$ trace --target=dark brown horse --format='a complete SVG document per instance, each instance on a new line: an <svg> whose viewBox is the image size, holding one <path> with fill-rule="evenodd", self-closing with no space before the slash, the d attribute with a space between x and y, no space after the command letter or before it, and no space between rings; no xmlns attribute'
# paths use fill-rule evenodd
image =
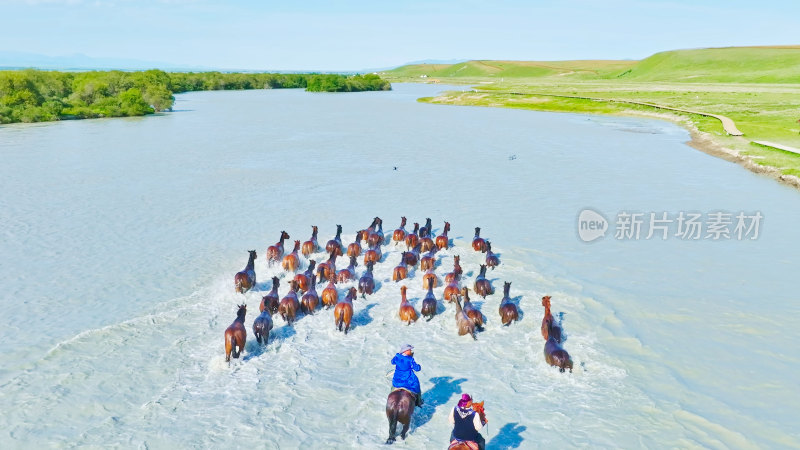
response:
<svg viewBox="0 0 800 450"><path fill-rule="evenodd" d="M278 310L279 306L279 300L278 289L280 282L277 277L272 277L272 286L271 290L267 295L262 298L260 305L260 311L262 312L266 310L271 314L275 314Z"/></svg>
<svg viewBox="0 0 800 450"><path fill-rule="evenodd" d="M358 291L362 296L363 299L367 295L373 295L375 288L375 284L374 280L373 271L374 264L369 262L366 266L366 271L359 280L358 285Z"/></svg>
<svg viewBox="0 0 800 450"><path fill-rule="evenodd" d="M411 417L414 411L416 403L416 395L404 389L398 389L391 392L388 396L385 409L387 418L389 422L389 437L385 444L392 444L396 439L396 430L398 421L403 425L400 435L404 441L410 425Z"/></svg>
<svg viewBox="0 0 800 450"><path fill-rule="evenodd" d="M462 307L465 314L472 320L476 327L478 331L483 331L484 317L480 311L474 306L470 300L467 287L463 287L461 293L463 297L464 302Z"/></svg>
<svg viewBox="0 0 800 450"><path fill-rule="evenodd" d="M335 279L336 269L335 264L337 256L341 256L341 253L337 251L337 247L333 247L333 252L331 252L327 261L318 264L317 269L317 274L319 278L319 283L326 280Z"/></svg>
<svg viewBox="0 0 800 450"><path fill-rule="evenodd" d="M254 250L249 251L249 257L247 265L242 271L237 273L234 281L236 293L244 293L250 290L256 284L256 275L254 269L254 261L257 257L256 251Z"/></svg>
<svg viewBox="0 0 800 450"><path fill-rule="evenodd" d="M225 340L226 362L230 362L230 357L239 358L240 354L244 351L246 340L246 330L244 326L244 322L246 313L246 304L238 305L237 317L231 325L226 329L224 334Z"/></svg>
<svg viewBox="0 0 800 450"><path fill-rule="evenodd" d="M296 240L292 253L284 256L282 263L282 267L285 271L293 273L295 272L299 266L299 261L298 252L300 248L300 241Z"/></svg>
<svg viewBox="0 0 800 450"><path fill-rule="evenodd" d="M412 267L416 266L419 262L420 256L420 245L419 242L416 246L409 251L405 252L404 253L405 262Z"/></svg>
<svg viewBox="0 0 800 450"><path fill-rule="evenodd" d="M435 255L438 251L438 247L434 246L426 253L421 257L420 262L420 269L423 270L433 269L435 262ZM422 244L420 244L420 248L422 251Z"/></svg>
<svg viewBox="0 0 800 450"><path fill-rule="evenodd" d="M401 217L401 222L400 227L394 230L392 239L396 246L400 242L404 241L407 233L405 229L405 226L407 222L406 217Z"/></svg>
<svg viewBox="0 0 800 450"><path fill-rule="evenodd" d="M267 252L267 257L268 265L270 268L274 262L280 262L283 256L284 252L284 241L290 238L289 234L283 230L280 237L279 242L272 246L268 247Z"/></svg>
<svg viewBox="0 0 800 450"><path fill-rule="evenodd" d="M368 228L369 233L368 238L368 244L370 247L379 246L384 243L384 237L382 227L382 221L379 217L375 217L374 221L372 226Z"/></svg>
<svg viewBox="0 0 800 450"><path fill-rule="evenodd" d="M496 254L492 252L491 247L491 243L486 240L486 256L485 261L487 266L493 269L500 264L499 258Z"/></svg>
<svg viewBox="0 0 800 450"><path fill-rule="evenodd" d="M406 252L402 252L401 256L401 260L399 264L394 268L393 273L393 281L397 282L404 279L408 277L408 268L406 262L405 263Z"/></svg>
<svg viewBox="0 0 800 450"><path fill-rule="evenodd" d="M485 240L480 237L480 227L475 227L475 235L472 242L472 246L473 250L482 252L486 253L486 244Z"/></svg>
<svg viewBox="0 0 800 450"><path fill-rule="evenodd" d="M327 286L323 290L321 298L322 305L326 307L326 309L336 305L338 301L338 292L334 283L335 279L330 278Z"/></svg>
<svg viewBox="0 0 800 450"><path fill-rule="evenodd" d="M486 265L480 265L480 270L479 274L474 283L474 290L476 294L481 296L484 298L488 295L492 295L494 291L491 285L491 283L486 277Z"/></svg>
<svg viewBox="0 0 800 450"><path fill-rule="evenodd" d="M429 282L427 285L428 290L424 298L423 297L421 312L422 316L427 318L426 321L430 321L437 313L438 303L434 295L433 290L433 283Z"/></svg>
<svg viewBox="0 0 800 450"><path fill-rule="evenodd" d="M296 274L293 280L297 282L299 291L303 292L307 291L311 282L315 277L314 273L314 269L316 264L316 260L311 260L307 269L302 273Z"/></svg>
<svg viewBox="0 0 800 450"><path fill-rule="evenodd" d="M547 340L552 336L557 343L561 343L562 339L562 330L560 325L555 320L550 309L550 296L544 296L542 299L542 304L545 309L541 327L541 332L544 339Z"/></svg>
<svg viewBox="0 0 800 450"><path fill-rule="evenodd" d="M301 300L301 307L302 311L306 314L313 314L317 307L320 301L318 295L316 291L316 279L311 275L311 283L309 288L303 296Z"/></svg>
<svg viewBox="0 0 800 450"><path fill-rule="evenodd" d="M443 232L442 234L436 237L435 244L439 250L443 250L449 248L449 242L448 233L450 229L450 223L445 221Z"/></svg>
<svg viewBox="0 0 800 450"><path fill-rule="evenodd" d="M321 250L317 240L318 232L318 226L312 226L312 235L309 241L305 241L302 245L302 253L305 257L309 257L312 254L317 252Z"/></svg>
<svg viewBox="0 0 800 450"><path fill-rule="evenodd" d="M509 291L510 293L510 288L511 282L504 282L504 296L500 303L499 312L503 325L506 326L510 325L514 321L519 320L519 312L516 304L511 301Z"/></svg>
<svg viewBox="0 0 800 450"><path fill-rule="evenodd" d="M350 256L350 264L347 268L343 269L338 272L336 277L338 283L345 283L351 281L355 279L355 269L358 264L355 256Z"/></svg>
<svg viewBox="0 0 800 450"><path fill-rule="evenodd" d="M362 249L360 243L362 234L365 231L358 231L354 242L348 245L347 252L348 257L357 257L361 255Z"/></svg>
<svg viewBox="0 0 800 450"><path fill-rule="evenodd" d="M405 243L408 251L415 248L419 242L419 223L414 223L414 228L412 232L407 234L405 239Z"/></svg>
<svg viewBox="0 0 800 450"><path fill-rule="evenodd" d="M292 325L296 318L297 312L300 308L297 291L297 284L293 279L290 283L290 290L283 299L281 299L279 306L279 312L284 321L285 321L290 325Z"/></svg>
<svg viewBox="0 0 800 450"><path fill-rule="evenodd" d="M552 336L546 342L544 348L545 361L552 366L558 367L560 372L564 373L566 368L569 368L570 373L572 373L573 363L567 351L558 344Z"/></svg>
<svg viewBox="0 0 800 450"><path fill-rule="evenodd" d="M338 330L347 334L349 330L351 321L353 314L353 306L352 302L356 297L356 288L350 288L345 298L337 303L334 311L335 325Z"/></svg>
<svg viewBox="0 0 800 450"><path fill-rule="evenodd" d="M344 253L342 247L341 235L342 231L342 226L337 224L337 232L335 237L326 243L326 250L329 254L336 249L338 254L341 255Z"/></svg>
<svg viewBox="0 0 800 450"><path fill-rule="evenodd" d="M460 265L460 256L456 255L454 257L454 268L453 272L447 273L444 279L445 283L448 284L459 281L463 271Z"/></svg>
<svg viewBox="0 0 800 450"><path fill-rule="evenodd" d="M255 320L253 324L253 332L257 340L258 344L261 344L263 339L264 345L268 344L269 334L273 327L273 323L270 312L264 309L260 314Z"/></svg>
<svg viewBox="0 0 800 450"><path fill-rule="evenodd" d="M400 307L398 313L400 320L404 322L408 325L412 322L415 322L418 318L417 313L413 306L409 303L407 299L406 294L407 286L401 286L401 300Z"/></svg>

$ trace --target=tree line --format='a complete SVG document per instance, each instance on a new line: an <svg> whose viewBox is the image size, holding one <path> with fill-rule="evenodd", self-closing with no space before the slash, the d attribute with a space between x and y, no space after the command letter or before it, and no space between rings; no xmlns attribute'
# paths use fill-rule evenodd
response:
<svg viewBox="0 0 800 450"><path fill-rule="evenodd" d="M175 93L206 90L223 90L301 88L314 92L349 92L392 89L390 83L373 74L348 76L336 74L225 73L217 72L185 73L180 72L170 73L159 70L152 70L136 72L112 71L70 72L44 71L29 69L18 71L0 71L0 123L30 122L107 117L139 116L172 109Z"/></svg>

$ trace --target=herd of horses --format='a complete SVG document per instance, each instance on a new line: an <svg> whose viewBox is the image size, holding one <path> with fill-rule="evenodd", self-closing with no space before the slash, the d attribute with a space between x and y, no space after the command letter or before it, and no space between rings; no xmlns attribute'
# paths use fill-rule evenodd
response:
<svg viewBox="0 0 800 450"><path fill-rule="evenodd" d="M278 293L280 279L273 276L271 290L260 300L260 313L253 323L253 332L259 344L267 344L273 324L272 316L277 313L289 325L294 323L299 313L314 314L318 308L334 309L334 323L337 330L348 333L353 315L353 301L360 295L364 298L377 290L372 269L382 260L382 246L392 243L406 245L399 262L392 272L392 280L398 282L409 277L409 267L423 271L422 286L426 291L419 314L406 297L406 286L401 286L398 316L402 322L409 324L422 317L429 321L439 312L439 303L432 290L440 283L435 271L436 252L452 247L448 234L451 223L445 222L441 235L434 236L431 219L427 218L424 227L415 222L412 231L406 231L407 219L402 216L400 226L389 236L384 236L381 219L376 217L366 229L357 231L355 241L345 247L341 241L342 225L337 225L337 234L322 247L318 241L318 227L313 225L310 239L302 243L295 239L292 251L286 254L284 245L291 235L282 230L278 242L266 250L268 267L278 264L290 275L289 290L281 299ZM485 316L470 300L468 287L462 285L464 273L457 254L453 259L453 270L443 276L443 300L455 304L457 333L477 339L476 332L484 330ZM546 362L564 372L567 368L572 372L572 360L562 345L561 326L550 312L550 295L541 299L545 310L541 330L545 341L544 352ZM415 405L414 396L401 389L392 392L387 400L386 414L390 424L390 436L386 443L394 442L397 422L403 425L401 436L404 440ZM474 251L487 254L472 287L475 294L484 297L494 294L494 289L485 272L500 265L499 256L492 251L491 243L480 236L480 228L476 227L471 246ZM238 306L237 317L225 332L226 362L239 357L245 346L247 333L244 323L247 308L244 304ZM256 287L254 264L258 252L251 249L246 267L234 276L235 292L244 293ZM507 327L520 318L518 307L510 295L511 282L505 282L499 309L501 323ZM358 279L357 287L349 287L342 299L335 285L355 281L359 257L363 257L364 271ZM348 266L337 271L337 257L349 257ZM299 274L300 252L308 261L307 269ZM328 255L325 261L319 263L311 256L323 251ZM320 296L317 292L317 283L326 283Z"/></svg>

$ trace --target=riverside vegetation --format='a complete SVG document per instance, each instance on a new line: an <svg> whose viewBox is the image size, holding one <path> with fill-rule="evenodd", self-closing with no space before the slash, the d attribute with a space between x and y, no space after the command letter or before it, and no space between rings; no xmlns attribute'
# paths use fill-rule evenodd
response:
<svg viewBox="0 0 800 450"><path fill-rule="evenodd" d="M348 76L337 74L222 73L218 72L188 73L169 73L159 70L152 70L136 72L112 71L70 72L42 71L30 69L18 71L0 71L0 123L31 122L107 117L139 116L172 109L175 93L205 90L226 90L284 88L302 88L314 92L349 92L392 89L390 83L373 74Z"/></svg>

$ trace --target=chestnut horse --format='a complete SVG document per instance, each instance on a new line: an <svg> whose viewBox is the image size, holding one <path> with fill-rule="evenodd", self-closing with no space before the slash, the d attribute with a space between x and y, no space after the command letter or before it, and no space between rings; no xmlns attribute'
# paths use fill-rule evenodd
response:
<svg viewBox="0 0 800 450"><path fill-rule="evenodd" d="M461 293L461 288L459 284L458 280L454 280L445 287L443 294L443 299L449 302L453 302L453 295Z"/></svg>
<svg viewBox="0 0 800 450"><path fill-rule="evenodd" d="M351 321L353 314L353 306L352 302L356 297L356 289L351 287L348 292L345 298L337 303L334 310L335 324L336 328L340 331L344 331L346 335L349 330Z"/></svg>
<svg viewBox="0 0 800 450"><path fill-rule="evenodd" d="M326 251L330 254L335 248L340 256L343 254L341 238L342 226L337 224L337 232L335 237L326 243Z"/></svg>
<svg viewBox="0 0 800 450"><path fill-rule="evenodd" d="M432 230L430 218L426 219L426 226L420 230L420 237L419 242L422 252L426 252L431 250L435 245L434 241L432 238Z"/></svg>
<svg viewBox="0 0 800 450"><path fill-rule="evenodd" d="M257 257L256 251L254 250L249 251L249 258L246 267L235 275L235 291L238 293L244 293L250 290L256 284L256 275L254 269L254 261Z"/></svg>
<svg viewBox="0 0 800 450"><path fill-rule="evenodd" d="M380 261L382 257L382 253L380 249L380 245L373 245L364 253L364 265L368 264L369 262L376 263Z"/></svg>
<svg viewBox="0 0 800 450"><path fill-rule="evenodd" d="M316 291L316 278L311 275L311 280L309 288L303 296L301 300L301 307L302 311L306 314L313 314L317 307L320 301L318 295Z"/></svg>
<svg viewBox="0 0 800 450"><path fill-rule="evenodd" d="M282 266L285 271L293 273L296 271L299 266L299 261L298 252L300 248L300 241L296 240L292 253L289 254L284 257L282 262Z"/></svg>
<svg viewBox="0 0 800 450"><path fill-rule="evenodd" d="M376 217L373 222L372 226L368 228L369 233L368 236L368 244L370 247L379 246L384 243L384 237L382 229L382 220L378 217Z"/></svg>
<svg viewBox="0 0 800 450"><path fill-rule="evenodd" d="M422 316L427 318L426 321L430 321L437 313L438 303L433 293L433 284L429 281L427 285L428 290L425 297L423 298L421 312Z"/></svg>
<svg viewBox="0 0 800 450"><path fill-rule="evenodd" d="M277 313L279 306L279 302L278 289L280 282L277 277L272 277L272 289L267 295L262 298L260 305L260 311L262 312L266 310L271 314Z"/></svg>
<svg viewBox="0 0 800 450"><path fill-rule="evenodd" d="M415 408L416 402L416 394L402 388L392 391L388 396L385 409L387 418L389 422L389 437L385 444L392 444L396 439L395 435L398 421L403 425L400 435L404 441L410 425L410 420Z"/></svg>
<svg viewBox="0 0 800 450"><path fill-rule="evenodd" d="M262 338L264 345L268 344L269 334L273 327L273 323L270 312L267 310L263 310L260 314L255 320L253 324L253 332L257 340L258 344L262 344Z"/></svg>
<svg viewBox="0 0 800 450"><path fill-rule="evenodd" d="M408 250L415 248L419 242L419 224L414 222L414 228L412 232L407 234L405 239L405 243Z"/></svg>
<svg viewBox="0 0 800 450"><path fill-rule="evenodd" d="M445 221L443 232L442 234L436 237L435 242L436 245L439 250L449 249L449 242L448 233L450 229L450 223Z"/></svg>
<svg viewBox="0 0 800 450"><path fill-rule="evenodd" d="M439 248L434 246L420 259L420 269L423 270L432 269L435 264L435 255ZM420 248L422 249L422 244L420 244Z"/></svg>
<svg viewBox="0 0 800 450"><path fill-rule="evenodd" d="M348 245L347 252L348 257L357 257L361 255L362 249L360 243L363 231L358 231L354 242Z"/></svg>
<svg viewBox="0 0 800 450"><path fill-rule="evenodd" d="M562 331L560 325L555 320L550 310L550 296L544 296L542 299L542 304L545 309L545 311L541 327L541 332L544 339L547 340L552 336L557 343L561 343L562 339Z"/></svg>
<svg viewBox="0 0 800 450"><path fill-rule="evenodd" d="M282 318L290 325L292 325L296 318L297 312L300 308L300 306L297 294L297 284L293 279L290 283L290 290L282 300L279 305L279 312Z"/></svg>
<svg viewBox="0 0 800 450"><path fill-rule="evenodd" d="M412 322L415 322L418 318L417 313L413 307L408 301L406 297L407 286L401 286L401 300L400 307L398 313L400 320L404 322L408 325Z"/></svg>
<svg viewBox="0 0 800 450"><path fill-rule="evenodd" d="M445 283L448 284L459 281L463 271L460 265L460 256L456 255L454 257L454 268L453 272L447 273L444 279Z"/></svg>
<svg viewBox="0 0 800 450"><path fill-rule="evenodd" d="M438 280L434 272L433 268L430 268L424 273L423 278L423 288L428 285L429 282L432 283L433 287L437 287L438 285Z"/></svg>
<svg viewBox="0 0 800 450"><path fill-rule="evenodd" d="M496 254L492 252L491 247L491 243L486 240L486 256L485 261L487 266L493 269L500 264L499 258Z"/></svg>
<svg viewBox="0 0 800 450"><path fill-rule="evenodd" d="M226 362L230 362L230 357L239 358L240 354L244 351L246 340L246 330L244 326L244 322L246 313L246 304L238 305L237 317L231 325L224 331L226 356Z"/></svg>
<svg viewBox="0 0 800 450"><path fill-rule="evenodd" d="M468 287L463 287L461 291L464 301L463 305L463 309L466 315L472 320L476 327L478 331L483 331L484 317L480 311L473 305L469 298L468 293Z"/></svg>
<svg viewBox="0 0 800 450"><path fill-rule="evenodd" d="M338 292L336 289L333 278L330 278L327 286L323 290L321 299L322 305L326 306L326 309L336 305L338 301Z"/></svg>
<svg viewBox="0 0 800 450"><path fill-rule="evenodd" d="M510 325L514 321L520 320L517 305L512 302L509 295L511 282L504 282L504 296L500 303L499 312L503 325L506 326Z"/></svg>
<svg viewBox="0 0 800 450"><path fill-rule="evenodd" d="M366 266L367 270L365 272L359 280L358 285L358 291L364 299L367 295L371 295L374 293L375 287L373 272L374 263L369 262Z"/></svg>
<svg viewBox="0 0 800 450"><path fill-rule="evenodd" d="M293 279L298 283L298 287L301 292L306 292L311 282L311 280L315 278L314 273L314 269L316 264L316 260L311 260L307 269L302 273L297 274Z"/></svg>
<svg viewBox="0 0 800 450"><path fill-rule="evenodd" d="M552 366L558 367L560 372L564 373L566 368L569 368L571 374L572 373L573 363L567 351L562 348L555 340L552 336L546 342L544 348L545 361Z"/></svg>
<svg viewBox="0 0 800 450"><path fill-rule="evenodd" d="M334 246L333 250L330 254L329 258L326 262L320 263L317 267L317 274L320 279L318 280L321 282L326 280L335 279L336 270L335 263L337 256L341 256L341 252Z"/></svg>
<svg viewBox="0 0 800 450"><path fill-rule="evenodd" d="M407 252L402 252L401 256L401 260L399 264L394 268L393 273L393 281L397 282L404 279L408 277L408 269L407 265L405 261L406 255Z"/></svg>
<svg viewBox="0 0 800 450"><path fill-rule="evenodd" d="M474 290L476 294L481 296L484 298L488 295L492 295L494 291L489 280L485 278L486 272L486 265L480 265L480 270L479 274L474 283Z"/></svg>
<svg viewBox="0 0 800 450"><path fill-rule="evenodd" d="M278 262L282 259L284 252L284 240L290 238L289 234L282 230L279 242L272 246L268 247L267 252L267 256L268 266L271 267L274 262Z"/></svg>
<svg viewBox="0 0 800 450"><path fill-rule="evenodd" d="M302 253L305 257L309 257L312 254L320 251L320 247L317 240L318 232L318 226L312 226L312 235L309 241L305 241L302 245Z"/></svg>
<svg viewBox="0 0 800 450"><path fill-rule="evenodd" d="M351 281L355 279L355 267L358 266L355 256L350 256L350 264L347 268L340 270L337 274L336 278L338 283L345 283Z"/></svg>
<svg viewBox="0 0 800 450"><path fill-rule="evenodd" d="M392 239L395 243L395 245L405 240L407 232L406 233L405 226L407 222L406 217L401 217L401 223L399 228L394 231Z"/></svg>
<svg viewBox="0 0 800 450"><path fill-rule="evenodd" d="M475 227L475 235L472 242L472 246L473 250L482 252L486 253L486 244L485 240L480 237L480 227Z"/></svg>
<svg viewBox="0 0 800 450"><path fill-rule="evenodd" d="M452 299L455 299L456 303L456 312L455 316L458 329L458 334L461 336L469 334L474 338L472 339L477 339L476 334L475 335L476 330L474 322L469 318L463 310L461 305L460 296L456 295L453 295Z"/></svg>

